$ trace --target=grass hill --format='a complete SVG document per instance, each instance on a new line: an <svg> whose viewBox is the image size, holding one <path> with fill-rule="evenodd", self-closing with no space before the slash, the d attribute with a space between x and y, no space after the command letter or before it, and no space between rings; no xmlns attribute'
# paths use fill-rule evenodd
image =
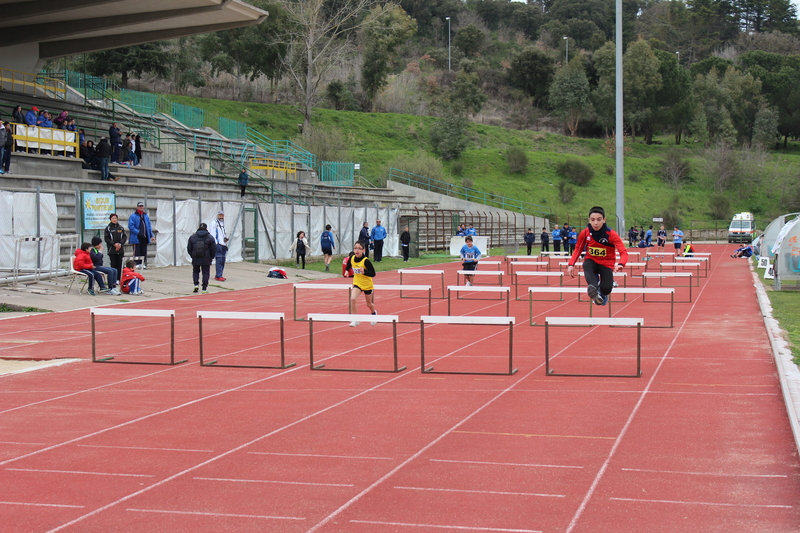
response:
<svg viewBox="0 0 800 533"><path fill-rule="evenodd" d="M613 221L616 199L614 160L604 145L604 139L582 139L547 133L515 130L472 123L469 127L469 146L459 159L443 162L445 180L477 190L550 207L558 222L579 223L592 205L603 205ZM673 137L658 137L662 144L645 145L641 140L626 143L625 177L626 221L628 226L648 224L653 217L676 218L685 227L692 221L707 221L715 218L728 219L735 212L750 211L764 221L798 207L797 180L794 170L800 162L800 149L793 145L786 151L768 152L759 156L735 151L727 160L735 167L723 193L715 193L714 183L724 171L707 168L709 156L699 142L681 145L681 156L691 164L688 178L677 189L664 182L659 172L668 151L675 149ZM399 155L426 152L432 156L428 130L437 119L410 115L340 111L317 108L313 120L315 128L341 130L352 161L361 163L362 174L375 183L384 183L391 162ZM173 101L202 108L215 115L241 121L272 139L291 139L304 146L298 128L303 118L296 108L289 105L249 103L185 97L169 95ZM574 197L565 204L559 191L557 164L576 157L590 166L596 173L588 185L574 187ZM504 152L511 147L520 147L525 150L529 163L524 173L510 173ZM715 217L710 205L712 198L724 204Z"/></svg>

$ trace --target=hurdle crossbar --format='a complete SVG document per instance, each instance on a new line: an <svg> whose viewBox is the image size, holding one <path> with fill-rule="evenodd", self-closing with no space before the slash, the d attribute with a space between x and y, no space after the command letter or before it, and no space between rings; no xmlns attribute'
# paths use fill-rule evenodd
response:
<svg viewBox="0 0 800 533"><path fill-rule="evenodd" d="M217 367L242 368L283 369L294 367L297 363L293 362L287 365L285 362L285 354L284 313L256 312L227 312L201 310L197 312L199 335L200 357L200 366ZM205 363L204 356L204 346L203 319L251 320L264 321L279 321L280 341L280 366L254 365L220 364L216 359Z"/></svg>
<svg viewBox="0 0 800 533"><path fill-rule="evenodd" d="M334 284L312 283L295 283L293 286L293 320L298 321L305 320L301 317L297 317L297 297L298 289L335 290L344 291L346 288L347 296L345 301L347 309L349 309L349 303L351 284Z"/></svg>
<svg viewBox="0 0 800 533"><path fill-rule="evenodd" d="M397 332L397 324L399 320L398 315L377 315L355 314L325 314L313 313L308 315L309 331L309 338L310 370L317 370L351 372L367 372L390 373L397 373L406 369L406 366L398 367ZM314 342L313 329L315 320L317 322L350 322L352 321L378 323L392 323L393 351L393 368L389 370L377 369L330 368L323 364L314 365Z"/></svg>
<svg viewBox="0 0 800 533"><path fill-rule="evenodd" d="M400 276L400 285L403 285L403 275L439 275L441 280L441 296L436 298L445 299L445 283L444 270L433 270L411 269L400 269L398 272ZM401 293L400 298L405 298L414 299L420 297L407 296L403 296L402 291Z"/></svg>
<svg viewBox="0 0 800 533"><path fill-rule="evenodd" d="M645 287L639 288L634 287L630 288L615 288L612 294L620 293L625 294L642 294L642 302L647 303L670 303L670 321L668 326L649 325L649 326L642 325L643 328L674 328L674 322L675 288L649 288ZM652 300L648 302L645 297L649 294L653 295L658 294L667 294L671 296L669 302L665 301L656 301ZM609 299L607 306L609 310L609 318L612 314L612 301Z"/></svg>
<svg viewBox="0 0 800 533"><path fill-rule="evenodd" d="M478 264L485 266L487 265L492 266L497 266L496 270L500 271L504 269L502 269L503 262L501 261L491 261L481 260Z"/></svg>
<svg viewBox="0 0 800 533"><path fill-rule="evenodd" d="M470 316L420 316L421 349L421 372L428 374L458 374L481 375L514 375L518 370L513 367L513 337L514 317ZM507 372L485 372L463 371L435 371L433 366L426 368L425 355L425 324L473 325L508 325L509 329L509 344L508 361L509 363Z"/></svg>
<svg viewBox="0 0 800 533"><path fill-rule="evenodd" d="M684 263L678 262L663 262L659 264L661 273L665 267L671 267L673 268L672 272L678 272L677 267L688 268L693 268L696 270L692 273L696 274L697 285L699 288L700 276L701 278L700 266L699 262Z"/></svg>
<svg viewBox="0 0 800 533"><path fill-rule="evenodd" d="M402 291L427 291L428 295L427 297L428 303L428 313L430 314L432 310L432 287L429 285L393 285L389 284L385 285L374 284L374 291L393 290L400 291L401 296L402 298ZM413 323L418 322L415 319Z"/></svg>
<svg viewBox="0 0 800 533"><path fill-rule="evenodd" d="M523 267L531 267L536 266L535 270L530 271L537 271L548 270L550 267L550 261L521 261L510 261L508 264L508 274L513 276L514 272Z"/></svg>
<svg viewBox="0 0 800 533"><path fill-rule="evenodd" d="M520 281L520 277L525 278L542 278L547 281L546 285L550 286L550 278L558 278L558 285L559 287L563 286L564 273L560 272L542 271L538 272L532 271L517 271L512 276L512 285L514 286L515 294L515 300L520 300L519 289Z"/></svg>
<svg viewBox="0 0 800 533"><path fill-rule="evenodd" d="M675 262L686 262L684 261L693 262L699 262L704 268L704 277L707 277L710 266L710 257L674 257Z"/></svg>
<svg viewBox="0 0 800 533"><path fill-rule="evenodd" d="M581 295L586 293L586 289L581 287L537 287L528 287L529 299L529 326L540 326L543 324L538 324L533 321L533 301L564 301L563 293L567 293L578 294L578 302L585 302L581 299ZM533 299L533 293L550 293L548 294L560 293L560 300L538 299ZM593 317L593 310L595 306L591 300L586 300L589 304L589 316Z"/></svg>
<svg viewBox="0 0 800 533"><path fill-rule="evenodd" d="M500 295L498 300L503 300L503 294L506 294L506 316L510 315L510 287L477 286L447 286L447 299L448 305L447 312L449 317L451 314L451 297L452 293L456 293L456 299L471 300L483 300L483 298L461 298L458 294L463 292L484 293L497 293Z"/></svg>
<svg viewBox="0 0 800 533"><path fill-rule="evenodd" d="M673 278L688 278L688 285L674 285L674 287L688 287L689 291L689 296L688 300L675 300L675 303L691 303L693 300L693 288L694 284L692 280L693 276L693 273L687 272L646 272L642 274L642 286L646 287L648 278L659 279L659 286L663 287L664 279Z"/></svg>
<svg viewBox="0 0 800 533"><path fill-rule="evenodd" d="M503 284L503 278L504 272L501 270L492 271L464 270L457 270L457 281L456 285L461 285L461 276L480 276L486 277L487 276L497 276L499 280L499 285L502 286Z"/></svg>
<svg viewBox="0 0 800 533"><path fill-rule="evenodd" d="M565 317L545 317L545 342L546 376L594 377L614 377L627 378L625 377L637 378L641 377L641 330L644 323L643 318ZM550 326L599 326L601 325L621 327L636 327L637 331L637 348L636 352L637 368L635 374L599 374L577 373L556 373L550 366L549 330Z"/></svg>
<svg viewBox="0 0 800 533"><path fill-rule="evenodd" d="M165 365L172 366L189 361L186 359L175 362L175 310L143 309L136 309L103 307L103 308L90 308L92 337L92 362L101 363L133 364L156 365ZM170 359L169 363L141 361L115 361L113 356L106 357L98 359L96 355L96 325L95 316L112 316L141 317L170 318Z"/></svg>

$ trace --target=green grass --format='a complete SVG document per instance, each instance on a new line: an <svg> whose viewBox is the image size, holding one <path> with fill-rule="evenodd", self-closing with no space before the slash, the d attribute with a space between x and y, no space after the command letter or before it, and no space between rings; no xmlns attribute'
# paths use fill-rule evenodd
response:
<svg viewBox="0 0 800 533"><path fill-rule="evenodd" d="M40 313L53 312L50 310L33 307L26 307L14 305L12 304L0 303L0 313L20 312L33 313Z"/></svg>

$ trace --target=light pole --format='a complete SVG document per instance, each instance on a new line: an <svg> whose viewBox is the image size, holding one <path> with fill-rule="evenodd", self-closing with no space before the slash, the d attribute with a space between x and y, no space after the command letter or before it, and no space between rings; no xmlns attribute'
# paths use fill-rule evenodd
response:
<svg viewBox="0 0 800 533"><path fill-rule="evenodd" d="M568 63L568 38L567 36L563 36L564 41L565 39L566 51L565 57L566 61L565 65L566 64Z"/></svg>
<svg viewBox="0 0 800 533"><path fill-rule="evenodd" d="M451 22L450 24L451 17L445 17L448 22L448 71L451 71L451 33L450 29L451 27Z"/></svg>
<svg viewBox="0 0 800 533"><path fill-rule="evenodd" d="M679 65L680 63L680 52L678 51L676 51L677 58Z"/></svg>

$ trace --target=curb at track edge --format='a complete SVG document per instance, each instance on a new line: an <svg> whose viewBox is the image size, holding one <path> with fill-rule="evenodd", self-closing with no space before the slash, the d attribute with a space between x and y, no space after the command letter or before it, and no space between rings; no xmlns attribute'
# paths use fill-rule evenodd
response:
<svg viewBox="0 0 800 533"><path fill-rule="evenodd" d="M790 424L798 453L800 454L800 369L794 362L790 347L784 336L784 332L772 314L772 307L761 279L751 263L750 267L759 305L770 342L785 403Z"/></svg>

